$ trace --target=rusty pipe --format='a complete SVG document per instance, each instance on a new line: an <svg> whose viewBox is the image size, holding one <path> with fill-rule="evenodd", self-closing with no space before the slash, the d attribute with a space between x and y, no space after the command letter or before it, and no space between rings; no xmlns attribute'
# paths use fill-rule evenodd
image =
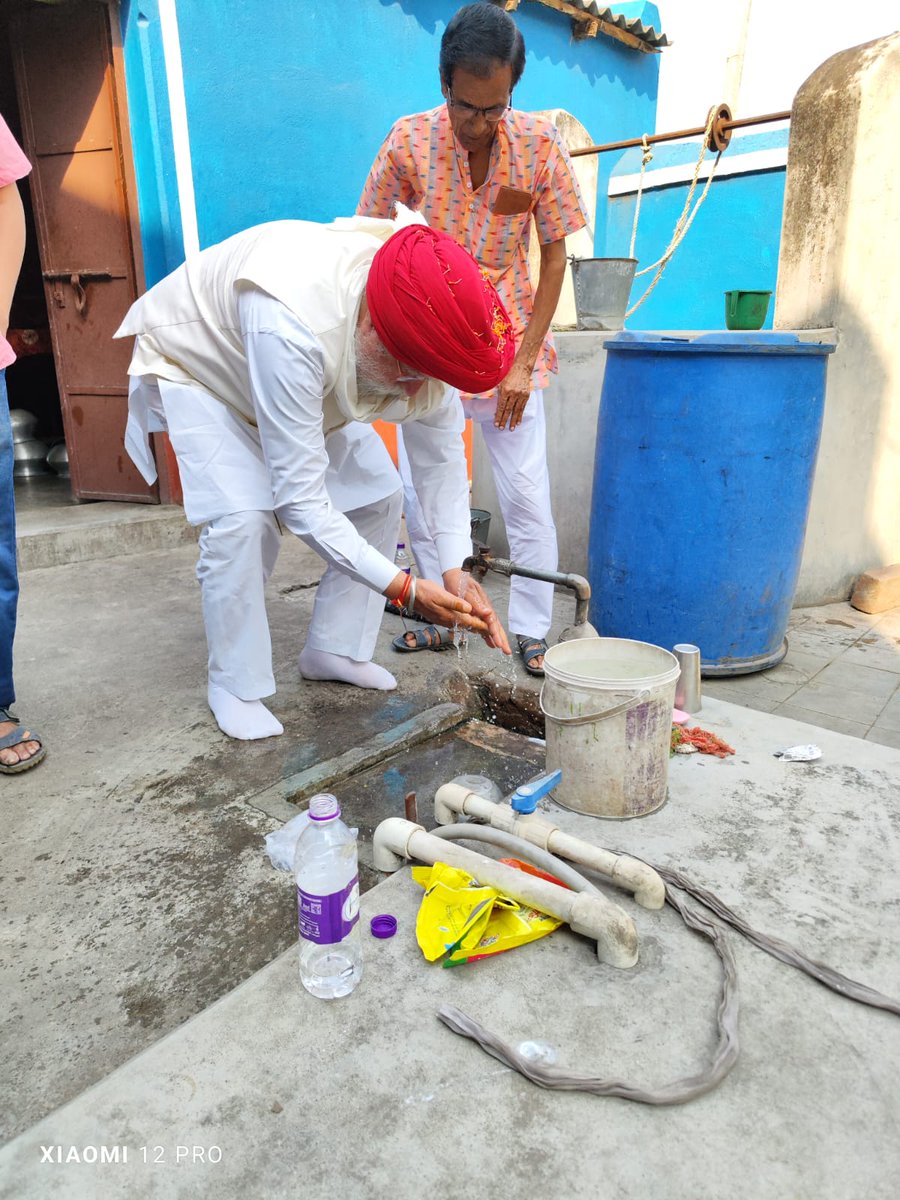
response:
<svg viewBox="0 0 900 1200"><path fill-rule="evenodd" d="M488 551L483 550L477 555L470 556L462 563L462 569L482 579L489 569L509 577L515 575L534 579L567 588L576 594L575 626L584 625L588 620L588 610L591 593L590 584L585 578L577 574L542 571L504 559L494 558Z"/></svg>
<svg viewBox="0 0 900 1200"><path fill-rule="evenodd" d="M721 105L710 135L711 150L723 150L729 145L732 129L791 119L791 110L733 120L727 105ZM642 146L644 138L635 138L617 142L593 145L569 151L571 157L582 156L610 151ZM707 128L703 126L647 136L646 140L648 144L661 143L704 134Z"/></svg>

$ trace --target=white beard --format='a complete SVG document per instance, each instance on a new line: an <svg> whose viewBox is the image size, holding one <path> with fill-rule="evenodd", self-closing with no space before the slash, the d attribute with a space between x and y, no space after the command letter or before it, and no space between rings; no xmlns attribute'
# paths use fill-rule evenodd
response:
<svg viewBox="0 0 900 1200"><path fill-rule="evenodd" d="M399 384L385 384L377 380L377 376L383 368L384 362L383 357L374 355L367 351L357 333L355 344L357 394L360 399L367 400L381 398L392 400L408 400L407 394Z"/></svg>

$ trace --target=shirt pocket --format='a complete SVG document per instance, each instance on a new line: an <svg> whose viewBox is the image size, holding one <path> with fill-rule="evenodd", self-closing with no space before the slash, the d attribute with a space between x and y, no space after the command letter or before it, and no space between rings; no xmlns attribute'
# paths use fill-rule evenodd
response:
<svg viewBox="0 0 900 1200"><path fill-rule="evenodd" d="M490 271L499 274L505 273L523 253L522 247L527 245L529 239L532 214L529 210L525 212L505 215L489 214L481 231L478 249L473 253L479 263Z"/></svg>
<svg viewBox="0 0 900 1200"><path fill-rule="evenodd" d="M493 215L498 217L523 215L531 212L534 207L535 199L531 192L507 186L499 186L493 196L490 205L490 210Z"/></svg>

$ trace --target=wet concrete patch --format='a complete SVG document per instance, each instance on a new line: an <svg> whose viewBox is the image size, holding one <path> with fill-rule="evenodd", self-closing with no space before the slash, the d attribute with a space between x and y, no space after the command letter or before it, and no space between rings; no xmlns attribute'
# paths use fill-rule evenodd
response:
<svg viewBox="0 0 900 1200"><path fill-rule="evenodd" d="M177 766L148 774L143 760L105 791L70 797L81 836L71 844L33 855L34 868L66 903L28 909L26 896L9 914L23 935L9 945L8 978L18 978L17 996L0 1019L10 1087L0 1121L3 1139L17 1134L228 992L291 946L296 938L295 896L291 875L272 869L264 852L263 835L281 823L253 805L261 765L272 770L272 760L260 747L224 743ZM403 815L406 792L418 792L422 824L433 825L432 805L435 789L458 774L485 773L506 793L541 769L543 747L477 720L401 751L335 785L347 822L360 828L360 887L368 891L382 878L372 869L371 838L375 827L385 816ZM355 722L342 714L340 726L346 732ZM47 1013L40 1023L30 1018L37 1009ZM387 724L382 713L368 727ZM394 720L404 706L391 706Z"/></svg>
<svg viewBox="0 0 900 1200"><path fill-rule="evenodd" d="M194 569L195 547L27 572L23 577L17 645L17 684L25 713L47 734L51 751L41 769L10 781L4 789L4 856L0 871L0 905L4 910L0 987L8 1001L0 1012L0 1036L7 1086L0 1097L0 1139L11 1136L70 1099L243 981L294 942L296 915L291 878L270 867L262 841L293 809L265 813L251 801L258 793L399 728L439 704L459 705L459 722L477 707L467 675L487 670L499 657L477 640L462 654L397 655L389 647L400 621L385 620L374 658L398 677L397 692L384 693L298 679L296 659L304 638L322 563L299 543L286 541L267 591L277 692L269 703L285 727L285 736L252 743L233 743L217 730L206 706L206 652ZM380 790L394 804L408 769L384 762ZM364 857L360 872L364 889L377 882Z"/></svg>
<svg viewBox="0 0 900 1200"><path fill-rule="evenodd" d="M416 792L419 822L428 829L434 828L433 801L437 788L459 775L476 774L489 777L505 795L539 772L543 765L543 747L530 742L526 737L498 729L482 721L471 721L455 730L386 760L380 766L361 773L334 789L339 796L345 821L359 829L359 854L361 864L372 866L372 838L375 828L385 818L405 815L404 798L410 792Z"/></svg>

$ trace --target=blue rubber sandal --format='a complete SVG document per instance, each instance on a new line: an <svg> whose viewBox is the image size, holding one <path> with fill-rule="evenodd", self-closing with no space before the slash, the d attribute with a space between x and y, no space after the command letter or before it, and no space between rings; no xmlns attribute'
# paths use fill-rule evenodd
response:
<svg viewBox="0 0 900 1200"><path fill-rule="evenodd" d="M535 658L543 656L548 651L548 643L542 639L531 638L524 635L515 635L519 652L522 658L525 669L529 674L540 677L544 676L543 667L536 667L531 665Z"/></svg>
<svg viewBox="0 0 900 1200"><path fill-rule="evenodd" d="M9 749L28 741L36 741L40 743L40 748L28 758L15 764L7 764L0 762L0 774L9 774L20 773L38 765L46 757L46 748L41 737L35 730L31 730L25 727L6 708L0 708L0 721L13 721L17 723L16 728L0 738L0 750Z"/></svg>
<svg viewBox="0 0 900 1200"><path fill-rule="evenodd" d="M431 625L427 625L420 629L409 630L399 635L392 640L392 646L396 651L404 653L411 653L423 650L443 650L453 646L453 635L451 630ZM410 633L414 635L415 642L411 646L406 640Z"/></svg>

